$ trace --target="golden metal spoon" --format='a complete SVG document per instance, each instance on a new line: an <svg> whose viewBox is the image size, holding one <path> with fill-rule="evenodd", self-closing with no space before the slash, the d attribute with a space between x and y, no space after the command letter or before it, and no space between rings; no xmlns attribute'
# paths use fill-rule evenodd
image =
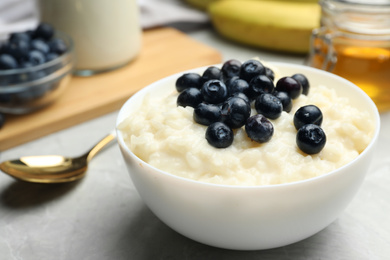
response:
<svg viewBox="0 0 390 260"><path fill-rule="evenodd" d="M80 179L85 175L89 161L105 146L115 139L116 137L115 131L112 132L99 141L94 147L84 154L76 158L72 158L56 155L27 156L14 160L5 161L0 164L0 170L9 175L19 180L37 183L61 183L74 181Z"/></svg>

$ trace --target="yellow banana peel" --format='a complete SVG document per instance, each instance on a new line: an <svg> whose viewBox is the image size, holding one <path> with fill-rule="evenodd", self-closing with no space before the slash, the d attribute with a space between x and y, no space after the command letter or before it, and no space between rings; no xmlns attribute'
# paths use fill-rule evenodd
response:
<svg viewBox="0 0 390 260"><path fill-rule="evenodd" d="M308 53L310 42L310 36L313 29L319 27L320 15L320 7L316 1L297 1L245 0L222 0L209 4L208 10L213 24L215 28L221 35L234 41L254 46L268 49L278 51L294 53Z"/></svg>

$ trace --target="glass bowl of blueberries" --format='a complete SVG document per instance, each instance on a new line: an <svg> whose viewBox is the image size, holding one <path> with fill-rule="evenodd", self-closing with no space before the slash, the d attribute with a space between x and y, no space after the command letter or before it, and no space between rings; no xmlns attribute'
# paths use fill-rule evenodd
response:
<svg viewBox="0 0 390 260"><path fill-rule="evenodd" d="M56 100L63 92L66 88L70 79L74 65L74 53L73 42L69 36L56 30L50 25L46 23L40 23L32 30L11 33L6 39L0 42L0 113L11 114L24 114L33 112L50 104Z"/></svg>

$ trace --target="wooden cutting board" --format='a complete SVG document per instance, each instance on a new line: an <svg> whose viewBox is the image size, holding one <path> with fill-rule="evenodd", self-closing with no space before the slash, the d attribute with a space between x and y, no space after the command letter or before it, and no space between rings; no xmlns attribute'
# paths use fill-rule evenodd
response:
<svg viewBox="0 0 390 260"><path fill-rule="evenodd" d="M143 44L141 52L137 58L128 65L117 70L88 77L72 77L68 87L63 95L53 104L35 113L18 116L7 115L5 126L0 131L0 151L4 150L91 119L119 109L126 100L138 90L159 79L174 73L193 68L218 63L222 60L221 54L213 48L204 45L190 38L183 33L171 28L159 28L143 32Z"/></svg>

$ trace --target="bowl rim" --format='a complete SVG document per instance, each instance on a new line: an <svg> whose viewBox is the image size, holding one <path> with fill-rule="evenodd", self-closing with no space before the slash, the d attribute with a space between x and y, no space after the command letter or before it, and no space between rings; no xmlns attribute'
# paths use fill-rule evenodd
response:
<svg viewBox="0 0 390 260"><path fill-rule="evenodd" d="M326 71L304 65L283 62L263 61L266 63L276 67L280 66L291 67L299 69L303 69L322 74L332 77L356 90L367 102L369 106L373 109L376 128L370 141L366 148L356 157L354 159L342 166L329 172L310 178L292 182L266 185L238 185L220 184L204 182L176 175L157 168L141 159L133 153L124 141L121 131L117 126L124 120L120 120L121 115L124 113L124 108L128 106L133 100L147 92L152 88L158 86L163 82L179 76L185 73L192 72L195 70L201 70L211 66L216 66L220 67L222 63L199 67L173 74L153 82L137 92L126 101L119 110L116 120L116 126L115 126L118 144L132 157L139 163L145 164L149 167L163 175L182 181L198 185L204 185L212 187L232 189L271 189L289 187L294 187L301 185L306 185L309 183L321 181L321 180L337 174L346 168L351 167L358 159L365 157L368 152L375 146L379 137L380 129L380 114L375 104L372 100L363 90L353 83L346 79Z"/></svg>

